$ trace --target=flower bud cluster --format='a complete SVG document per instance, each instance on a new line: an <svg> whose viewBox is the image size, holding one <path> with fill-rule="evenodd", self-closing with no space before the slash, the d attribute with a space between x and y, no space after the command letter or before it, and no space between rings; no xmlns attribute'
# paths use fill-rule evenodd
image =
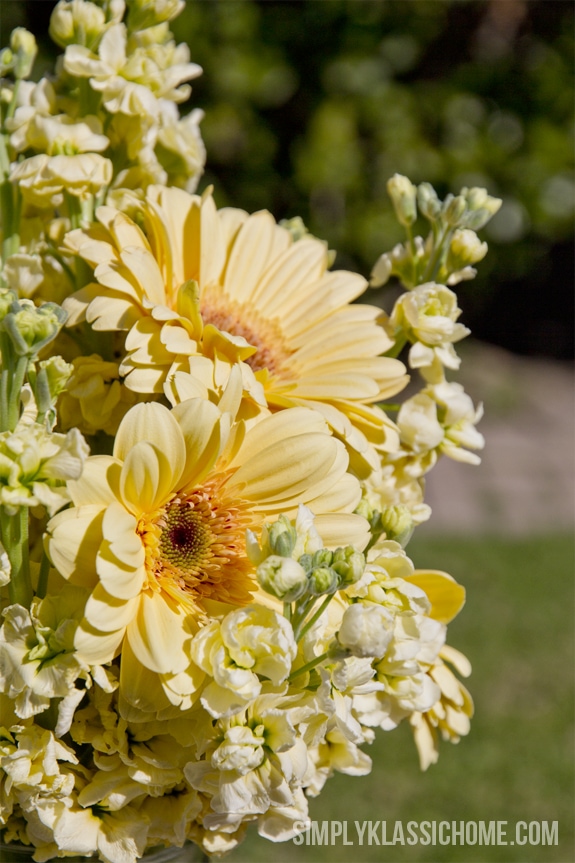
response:
<svg viewBox="0 0 575 863"><path fill-rule="evenodd" d="M310 544L310 530L307 524L305 534L301 531L303 519L300 511L299 522L292 523L285 515L281 515L275 523L265 525L262 537L263 548L255 552L260 561L256 571L258 582L262 589L286 603L291 603L306 598L328 596L358 581L362 576L365 566L365 556L351 546L332 550L322 547L316 547L319 537L315 536Z"/></svg>
<svg viewBox="0 0 575 863"><path fill-rule="evenodd" d="M429 183L422 183L417 187L405 177L397 174L388 181L387 187L399 222L408 230L408 242L398 245L391 251L380 256L373 269L370 282L372 287L379 287L387 283L390 277L396 276L409 290L425 282L435 280L451 286L463 280L475 278L476 272L472 265L482 260L487 251L487 245L479 241L475 232L484 227L501 206L501 200L489 195L485 189L464 187L458 195L448 194L443 202ZM425 240L421 236L411 237L411 227L417 220L418 213L431 224L431 231Z"/></svg>

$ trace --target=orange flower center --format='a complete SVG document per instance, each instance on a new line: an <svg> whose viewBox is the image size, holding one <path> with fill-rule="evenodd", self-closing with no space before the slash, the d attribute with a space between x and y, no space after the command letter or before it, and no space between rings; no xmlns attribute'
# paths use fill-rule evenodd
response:
<svg viewBox="0 0 575 863"><path fill-rule="evenodd" d="M242 337L251 345L256 348L256 352L245 360L255 372L265 369L272 375L285 376L284 367L292 352L288 348L277 319L267 319L261 316L250 303L240 303L219 292L209 290L204 292L201 304L201 315L205 324L210 323L222 332Z"/></svg>
<svg viewBox="0 0 575 863"><path fill-rule="evenodd" d="M245 501L234 499L226 494L224 486L227 477L223 476L207 482L201 487L190 492L176 494L165 506L150 519L142 520L138 529L146 549L146 565L151 584L167 592L175 598L184 598L201 604L202 600L209 599L236 605L244 605L252 600L251 594L257 586L251 576L252 566L246 555L245 532L247 527L253 527L254 518Z"/></svg>

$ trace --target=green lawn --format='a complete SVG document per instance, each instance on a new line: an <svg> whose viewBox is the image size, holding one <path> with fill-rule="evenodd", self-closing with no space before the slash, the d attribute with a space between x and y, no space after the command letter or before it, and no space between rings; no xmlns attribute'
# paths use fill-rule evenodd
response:
<svg viewBox="0 0 575 863"><path fill-rule="evenodd" d="M416 566L443 569L467 586L468 603L449 630L449 642L469 655L475 669L468 683L477 704L471 734L456 746L442 744L439 763L421 775L408 727L401 727L392 733L380 732L369 752L375 762L371 776L358 778L337 775L327 783L321 796L311 802L311 819L347 821L350 846L297 846L293 843L271 844L251 832L242 846L226 858L232 863L320 863L491 863L571 863L575 860L573 778L573 663L573 539L563 536L507 541L500 539L414 539L408 550ZM558 845L460 846L359 846L354 821L387 821L389 835L396 821L507 821L508 838L514 838L516 821L559 821Z"/></svg>

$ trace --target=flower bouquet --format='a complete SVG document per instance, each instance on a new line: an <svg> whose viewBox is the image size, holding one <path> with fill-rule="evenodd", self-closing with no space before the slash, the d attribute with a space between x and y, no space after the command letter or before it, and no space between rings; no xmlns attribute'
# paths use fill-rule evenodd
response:
<svg viewBox="0 0 575 863"><path fill-rule="evenodd" d="M185 5L179 0L59 0L52 13L50 35L63 50L53 75L28 81L36 50L33 35L19 27L2 53L0 161L2 249L0 296L0 493L2 626L0 630L0 822L3 844L16 851L28 848L37 862L61 857L132 863L152 849L195 845L208 855L222 855L240 843L250 822L270 841L285 841L305 829L309 803L335 771L355 776L371 772L367 748L376 734L410 723L423 770L436 760L438 737L455 742L469 730L472 700L457 676L471 672L467 658L445 643L447 625L464 604L464 589L445 572L415 569L404 549L416 526L431 516L424 499L424 478L441 456L478 464L480 408L444 372L460 366L454 344L467 335L452 286L475 275L473 267L488 250L475 234L500 207L482 188L468 188L441 201L431 186L396 175L387 186L407 241L378 258L371 277L373 287L395 277L404 287L389 316L373 305L355 303L369 285L361 275L332 268L335 255L296 218L278 224L270 213L217 207L213 188L195 195L205 159L198 109L181 118L178 111L200 69L171 37L170 21ZM407 365L420 373L420 388L398 403L409 377L398 355L408 344ZM416 221L427 226L425 237L413 235Z"/></svg>

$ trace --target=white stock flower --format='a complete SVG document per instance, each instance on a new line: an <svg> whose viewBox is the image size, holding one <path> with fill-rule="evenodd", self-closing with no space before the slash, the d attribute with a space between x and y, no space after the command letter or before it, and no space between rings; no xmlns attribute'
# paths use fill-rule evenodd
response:
<svg viewBox="0 0 575 863"><path fill-rule="evenodd" d="M480 457L467 450L483 449L485 443L483 435L475 429L475 424L480 420L483 414L483 407L481 403L476 409L469 395L465 393L462 385L458 383L446 381L426 388L438 405L439 418L444 428L444 438L439 449L446 455L454 460L474 464L480 464Z"/></svg>
<svg viewBox="0 0 575 863"><path fill-rule="evenodd" d="M228 614L221 623L214 621L201 629L192 642L191 650L193 661L205 672L214 678L203 691L201 701L210 714L216 717L227 716L241 708L260 694L262 685L257 675L270 679L275 686L281 684L288 676L297 651L291 626L287 620L272 610L263 606L251 605Z"/></svg>
<svg viewBox="0 0 575 863"><path fill-rule="evenodd" d="M400 433L401 443L406 446L414 453L424 453L439 446L444 439L444 430L437 417L437 406L432 397L425 392L420 392L403 403L399 412L397 422Z"/></svg>
<svg viewBox="0 0 575 863"><path fill-rule="evenodd" d="M198 76L202 70L198 65L189 62L189 50L185 43L177 46L172 42L139 46L129 45L124 23L115 23L106 31L99 45L97 54L80 45L68 45L64 58L64 68L71 75L89 78L92 88L102 93L104 105L108 111L135 114L143 110L156 116L157 110L156 99L162 97L179 103L189 97L190 86L181 86L182 82Z"/></svg>
<svg viewBox="0 0 575 863"><path fill-rule="evenodd" d="M99 192L111 183L113 169L112 162L97 153L79 153L75 155L59 155L51 156L42 153L14 164L10 174L10 180L18 185L26 202L34 206L43 207L58 206L62 204L64 192L75 197L82 198Z"/></svg>
<svg viewBox="0 0 575 863"><path fill-rule="evenodd" d="M183 770L191 787L209 797L209 809L203 816L203 826L211 830L224 830L231 833L239 827L242 821L267 812L271 807L278 808L298 805L294 792L300 787L307 768L307 753L305 743L297 735L282 693L266 692L258 697L243 713L238 713L228 719L219 719L215 726L216 737L209 747L203 760L188 763Z"/></svg>
<svg viewBox="0 0 575 863"><path fill-rule="evenodd" d="M349 650L355 657L383 657L393 635L394 617L387 609L375 604L368 604L356 603L349 606L344 613L338 636L339 643Z"/></svg>
<svg viewBox="0 0 575 863"><path fill-rule="evenodd" d="M8 431L0 433L0 504L11 514L15 514L17 507L23 506L34 507L43 504L51 516L71 500L64 483L69 479L78 479L82 472L84 462L90 451L81 434L74 428L66 434L51 433L39 424L23 422L23 417L13 432Z"/></svg>
<svg viewBox="0 0 575 863"><path fill-rule="evenodd" d="M453 348L453 343L459 341L469 334L469 329L456 321L461 313L457 305L457 298L453 291L443 285L432 283L425 283L403 294L396 303L390 319L390 326L398 332L404 331L407 340L413 343L409 355L409 363L412 368L419 368L431 365L436 356L448 368L458 368L459 360Z"/></svg>

